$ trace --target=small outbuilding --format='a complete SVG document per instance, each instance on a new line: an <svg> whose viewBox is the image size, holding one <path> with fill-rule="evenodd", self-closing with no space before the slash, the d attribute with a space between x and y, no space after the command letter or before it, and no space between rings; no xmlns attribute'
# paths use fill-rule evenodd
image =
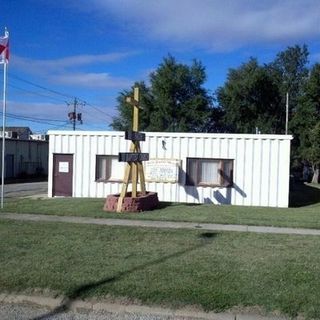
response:
<svg viewBox="0 0 320 320"><path fill-rule="evenodd" d="M144 162L144 167L147 190L157 192L160 201L193 203L231 204L237 205L283 207L288 207L289 186L290 144L293 136L287 135L233 134L146 132L146 139L141 144L141 151L149 154L149 161ZM124 162L118 162L118 153L128 151L129 143L124 137L124 132L104 131L49 131L49 157L48 196L93 197L105 198L108 194L119 194L124 172Z"/></svg>

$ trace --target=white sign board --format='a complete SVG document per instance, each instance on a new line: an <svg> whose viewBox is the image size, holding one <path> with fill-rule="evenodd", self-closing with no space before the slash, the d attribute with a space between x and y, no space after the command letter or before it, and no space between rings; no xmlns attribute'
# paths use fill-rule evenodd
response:
<svg viewBox="0 0 320 320"><path fill-rule="evenodd" d="M178 182L179 176L179 169L181 161L177 159L151 159L145 162L145 180L149 182L165 182L174 183Z"/></svg>
<svg viewBox="0 0 320 320"><path fill-rule="evenodd" d="M59 173L69 173L69 162L59 162Z"/></svg>

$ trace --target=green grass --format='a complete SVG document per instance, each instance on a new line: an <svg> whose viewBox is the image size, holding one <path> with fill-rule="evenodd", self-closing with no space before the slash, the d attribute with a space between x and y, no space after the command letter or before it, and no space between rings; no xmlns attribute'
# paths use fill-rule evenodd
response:
<svg viewBox="0 0 320 320"><path fill-rule="evenodd" d="M246 233L203 233L197 230L167 230L119 227L109 227L55 223L15 222L0 219L0 292L19 292L29 293L47 291L65 295L71 300L81 297L118 298L149 304L178 307L186 305L195 305L207 310L222 311L236 306L245 307L259 306L269 312L278 310L291 316L302 314L307 317L316 318L320 315L320 237L306 236L269 235Z"/></svg>
<svg viewBox="0 0 320 320"><path fill-rule="evenodd" d="M320 228L320 189L301 184L296 186L291 195L291 204L297 206L292 208L274 208L221 205L214 205L210 204L200 205L169 203L161 203L160 208L152 211L140 213L120 214L116 213L104 212L103 207L105 199L67 198L35 199L15 199L6 201L3 212L32 213L60 215L83 216L101 218L120 218L131 219L154 220L182 221L210 223L234 224L257 225L287 227Z"/></svg>

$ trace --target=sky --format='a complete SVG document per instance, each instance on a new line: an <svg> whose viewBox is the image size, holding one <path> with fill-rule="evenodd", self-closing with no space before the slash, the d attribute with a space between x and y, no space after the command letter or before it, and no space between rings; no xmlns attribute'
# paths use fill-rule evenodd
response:
<svg viewBox="0 0 320 320"><path fill-rule="evenodd" d="M71 130L73 125L68 120L68 112L72 111L75 98L79 101L77 112L82 113L83 124L77 123L76 130L111 130L110 124L117 113L117 98L120 92L130 89L135 81L148 81L150 73L155 70L168 54L174 56L178 62L189 64L196 58L206 67L207 79L205 87L212 93L225 82L230 68L236 68L252 57L258 58L259 63L268 63L275 59L277 53L290 46L307 44L310 53L309 60L311 65L320 61L320 0L130 0L8 0L1 3L0 18L0 35L4 35L4 30L7 26L10 36L10 58L8 72L6 125L11 126L28 126L35 133L45 133L49 130ZM1 65L0 87L3 94L3 66Z"/></svg>

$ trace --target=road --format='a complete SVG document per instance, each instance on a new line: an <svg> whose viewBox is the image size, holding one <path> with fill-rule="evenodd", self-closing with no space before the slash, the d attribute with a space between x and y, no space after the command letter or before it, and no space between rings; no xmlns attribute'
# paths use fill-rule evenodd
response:
<svg viewBox="0 0 320 320"><path fill-rule="evenodd" d="M9 184L5 184L4 187L4 198L10 198L23 197L39 195L43 196L47 195L48 189L48 182L44 182L22 183Z"/></svg>

